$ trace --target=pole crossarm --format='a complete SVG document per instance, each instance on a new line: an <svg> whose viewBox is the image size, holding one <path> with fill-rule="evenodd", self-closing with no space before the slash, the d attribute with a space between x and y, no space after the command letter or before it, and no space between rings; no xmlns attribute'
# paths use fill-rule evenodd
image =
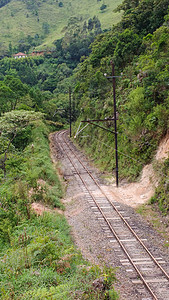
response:
<svg viewBox="0 0 169 300"><path fill-rule="evenodd" d="M114 117L111 118L99 119L94 120L96 119L92 120L88 120L90 119L82 121L80 122L88 122L86 121L95 122L100 122L113 121L114 119Z"/></svg>

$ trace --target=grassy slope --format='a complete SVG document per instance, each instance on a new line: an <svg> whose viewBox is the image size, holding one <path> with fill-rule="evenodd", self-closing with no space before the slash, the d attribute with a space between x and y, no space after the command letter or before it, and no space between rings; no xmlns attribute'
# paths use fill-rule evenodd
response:
<svg viewBox="0 0 169 300"><path fill-rule="evenodd" d="M28 145L24 150L17 153L17 157L12 157L8 161L8 168L6 181L1 175L0 188L1 199L0 214L0 299L4 300L13 299L22 299L26 300L33 299L55 299L59 300L68 299L107 299L111 295L112 299L118 299L117 294L112 288L112 284L115 280L114 269L104 267L102 270L97 266L93 266L89 267L71 240L69 227L64 216L60 215L55 211L37 217L32 211L30 204L34 201L40 201L50 205L62 208L63 206L60 201L62 195L61 186L50 158L47 137L49 129L43 122L38 120L34 123L34 127L29 128L29 133L31 138ZM104 278L104 285L105 289L101 290L94 287L92 282L97 278ZM39 179L45 183L44 187L37 186ZM32 141L34 145L34 150L31 149Z"/></svg>
<svg viewBox="0 0 169 300"><path fill-rule="evenodd" d="M46 2L42 2L38 10L38 17L31 11L27 9L26 4L21 1L17 1L13 0L8 4L0 9L0 29L1 33L0 38L0 48L8 48L10 40L14 45L21 39L28 35L34 36L37 33L43 35L42 25L46 22L50 25L50 32L45 41L43 46L47 45L51 46L53 41L58 38L62 35L61 31L67 24L68 19L72 16L83 16L84 19L87 19L96 15L98 16L102 24L103 29L111 27L113 23L117 23L121 15L117 13L113 13L113 9L123 1L121 0L106 0L107 7L105 11L101 13L100 6L102 5L102 1L98 2L89 0L84 0L80 3L79 0L71 0L73 1L65 0L63 1L64 5L63 7L58 7L58 3L51 1ZM29 17L26 17L28 13ZM39 22L37 21L39 16Z"/></svg>

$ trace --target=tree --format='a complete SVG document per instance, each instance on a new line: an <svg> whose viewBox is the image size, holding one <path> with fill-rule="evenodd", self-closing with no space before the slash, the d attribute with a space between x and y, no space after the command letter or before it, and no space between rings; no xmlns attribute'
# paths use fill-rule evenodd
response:
<svg viewBox="0 0 169 300"><path fill-rule="evenodd" d="M10 2L12 0L0 0L0 8L4 6Z"/></svg>
<svg viewBox="0 0 169 300"><path fill-rule="evenodd" d="M94 26L93 21L91 18L88 20L88 30L92 30L93 28L93 24Z"/></svg>
<svg viewBox="0 0 169 300"><path fill-rule="evenodd" d="M29 111L20 110L18 111L13 111L5 113L4 114L0 119L0 134L1 132L0 139L0 145L2 142L3 146L2 148L1 146L0 155L0 168L3 170L4 174L4 178L6 175L6 162L8 158L8 153L12 145L12 143L16 136L20 133L32 122L43 117L43 114L39 112Z"/></svg>
<svg viewBox="0 0 169 300"><path fill-rule="evenodd" d="M87 31L87 22L85 21L83 25L83 27L82 32L86 33Z"/></svg>
<svg viewBox="0 0 169 300"><path fill-rule="evenodd" d="M23 84L19 78L15 78L14 76L8 75L4 77L4 84L12 91L13 95L11 103L11 110L16 108L16 106L19 101L22 97L28 93L28 87L24 84Z"/></svg>
<svg viewBox="0 0 169 300"><path fill-rule="evenodd" d="M127 12L128 10L136 8L139 4L140 2L140 0L124 0L115 10L115 12L120 12L118 11L124 10L124 12Z"/></svg>
<svg viewBox="0 0 169 300"><path fill-rule="evenodd" d="M0 82L0 114L8 111L12 109L14 98L14 94L10 87L6 86L3 81L1 84Z"/></svg>
<svg viewBox="0 0 169 300"><path fill-rule="evenodd" d="M141 43L142 41L139 36L132 31L133 30L126 29L121 33L119 34L118 39L114 53L114 60L116 61L116 65L124 67L127 64L125 63L131 62L135 54L139 54Z"/></svg>
<svg viewBox="0 0 169 300"><path fill-rule="evenodd" d="M9 55L12 56L13 52L12 43L10 41L9 46Z"/></svg>
<svg viewBox="0 0 169 300"><path fill-rule="evenodd" d="M107 7L107 5L106 4L102 4L100 8L101 11L105 10Z"/></svg>
<svg viewBox="0 0 169 300"><path fill-rule="evenodd" d="M128 0L124 0L122 4L118 7L116 11L124 10L124 14L122 18L121 25L123 29L130 28L134 31L140 35L145 35L149 33L153 33L158 27L162 25L164 21L164 17L166 14L168 7L168 0L141 0L143 1L138 0L134 0L132 1Z"/></svg>
<svg viewBox="0 0 169 300"><path fill-rule="evenodd" d="M44 24L43 22L42 28L43 30L45 35L49 34L50 29L50 25L46 22Z"/></svg>

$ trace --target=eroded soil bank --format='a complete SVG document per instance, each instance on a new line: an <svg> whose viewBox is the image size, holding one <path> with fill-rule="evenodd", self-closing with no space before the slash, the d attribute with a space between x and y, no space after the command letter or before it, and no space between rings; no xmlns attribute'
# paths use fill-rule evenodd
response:
<svg viewBox="0 0 169 300"><path fill-rule="evenodd" d="M153 168L153 164L149 164L144 167L141 174L140 178L137 182L131 183L121 183L119 187L117 189L115 185L116 184L111 184L108 188L116 199L116 201L118 201L128 205L134 208L136 208L142 204L146 204L153 195L158 184L158 179L155 173ZM161 161L167 158L169 154L169 132L163 139L160 144L157 150L157 152L154 158L154 161Z"/></svg>

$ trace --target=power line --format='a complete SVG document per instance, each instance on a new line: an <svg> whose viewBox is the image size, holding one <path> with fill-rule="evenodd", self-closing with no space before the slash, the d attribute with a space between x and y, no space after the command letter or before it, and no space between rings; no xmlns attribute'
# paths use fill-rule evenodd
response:
<svg viewBox="0 0 169 300"><path fill-rule="evenodd" d="M128 155L121 151L117 150L119 154L123 154L122 155L129 158L135 162L139 163L140 165L141 163L142 168L146 165L144 164L143 163L143 162L136 159ZM115 150L112 146L110 146L103 142L99 142L99 143L104 145L108 148ZM158 171L158 175L159 174L162 176L166 177L168 180L168 176L164 174L163 174ZM87 137L91 137L89 136L80 136L84 138ZM92 138L97 139L95 137ZM157 162L158 164L158 161Z"/></svg>

